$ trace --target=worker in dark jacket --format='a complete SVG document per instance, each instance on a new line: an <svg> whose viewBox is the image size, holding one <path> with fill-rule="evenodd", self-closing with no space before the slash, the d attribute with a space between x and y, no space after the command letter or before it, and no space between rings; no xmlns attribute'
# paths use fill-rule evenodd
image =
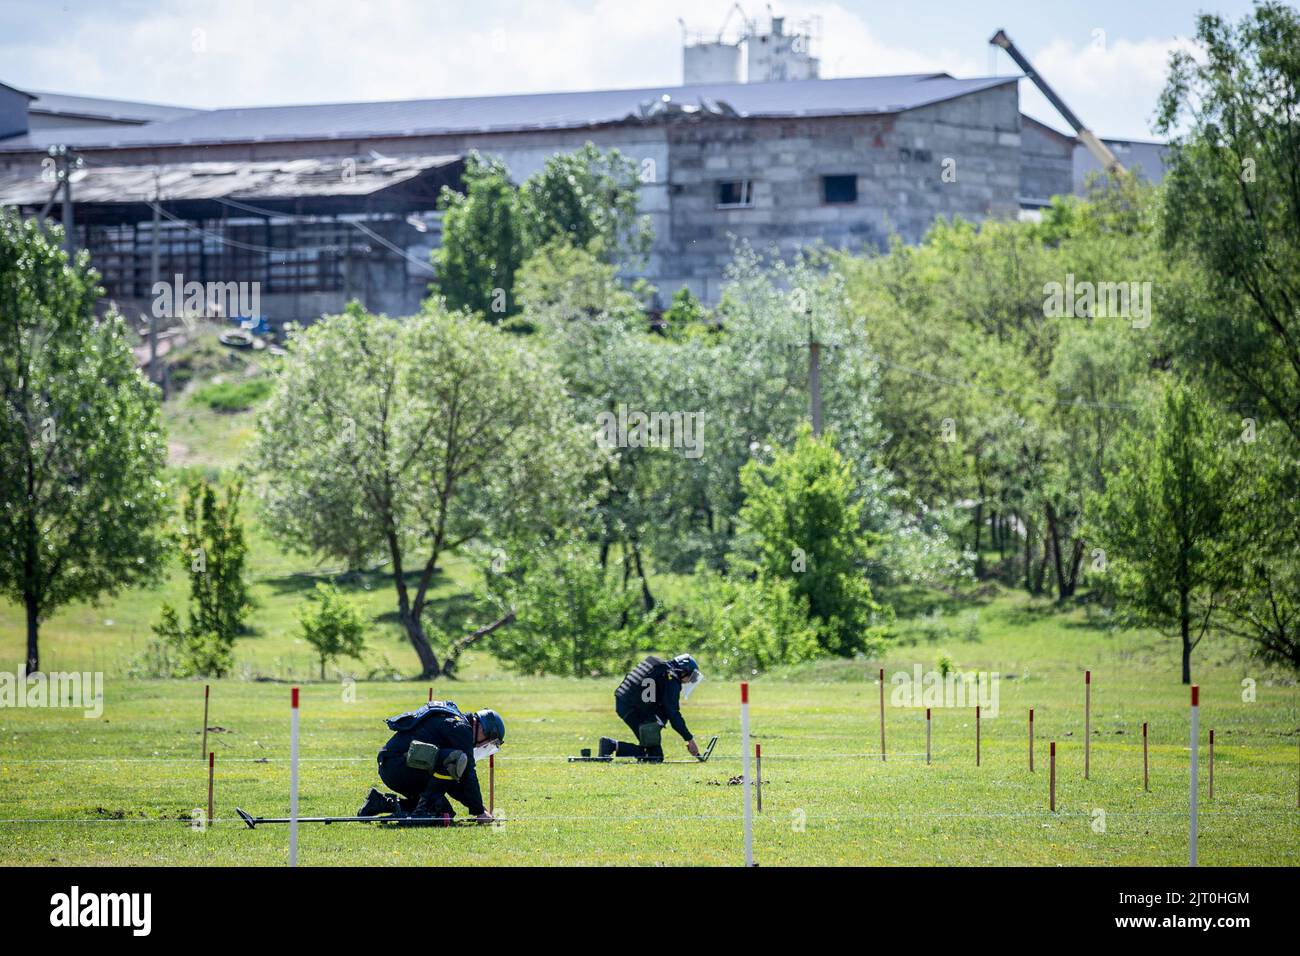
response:
<svg viewBox="0 0 1300 956"><path fill-rule="evenodd" d="M504 721L490 708L464 715L452 701L431 701L419 709L385 720L394 733L377 757L380 780L397 794L385 794L372 787L358 816L391 815L448 822L456 815L447 797L457 800L483 824L493 820L484 806L475 764L496 751L504 741Z"/></svg>
<svg viewBox="0 0 1300 956"><path fill-rule="evenodd" d="M664 725L671 726L686 742L686 748L691 755L699 757L699 749L681 713L681 705L704 677L693 658L684 654L667 661L654 656L648 657L628 674L615 692L615 708L618 715L635 735L636 743L618 741L604 736L599 741L599 757L630 756L648 762L661 763L664 758L661 736Z"/></svg>

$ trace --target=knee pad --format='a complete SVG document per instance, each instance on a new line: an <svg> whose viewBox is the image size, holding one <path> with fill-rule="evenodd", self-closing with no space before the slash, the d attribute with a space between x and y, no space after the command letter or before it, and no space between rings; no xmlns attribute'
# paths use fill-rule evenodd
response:
<svg viewBox="0 0 1300 956"><path fill-rule="evenodd" d="M656 721L650 721L641 724L638 728L638 739L642 747L649 749L652 748L659 748L661 744L662 726Z"/></svg>
<svg viewBox="0 0 1300 956"><path fill-rule="evenodd" d="M459 782L466 772L468 761L468 756L464 751L439 749L438 762L432 772L436 778L454 782Z"/></svg>

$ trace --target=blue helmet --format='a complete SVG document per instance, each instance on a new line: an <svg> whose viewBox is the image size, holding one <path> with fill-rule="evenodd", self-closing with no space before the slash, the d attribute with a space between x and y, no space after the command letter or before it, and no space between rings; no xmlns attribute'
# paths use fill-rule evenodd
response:
<svg viewBox="0 0 1300 956"><path fill-rule="evenodd" d="M496 711L489 709L478 710L475 715L486 737L491 740L495 740L500 744L504 744L505 730L504 721Z"/></svg>
<svg viewBox="0 0 1300 956"><path fill-rule="evenodd" d="M688 654L681 654L674 658L669 662L669 666L679 677L686 676L699 672L699 668L693 657Z"/></svg>

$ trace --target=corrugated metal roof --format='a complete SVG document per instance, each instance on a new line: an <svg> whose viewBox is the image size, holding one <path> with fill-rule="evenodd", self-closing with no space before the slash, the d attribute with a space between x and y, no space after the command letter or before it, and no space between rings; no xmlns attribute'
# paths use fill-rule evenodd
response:
<svg viewBox="0 0 1300 956"><path fill-rule="evenodd" d="M744 117L799 117L896 113L1016 81L1015 77L956 78L940 73L742 84L700 84L650 88L361 103L225 109L209 111L137 127L36 131L0 142L0 151L31 151L62 143L79 148L99 148L385 137L580 128L619 122L639 113L645 105L667 96L676 103L697 104L709 100L728 105Z"/></svg>
<svg viewBox="0 0 1300 956"><path fill-rule="evenodd" d="M149 202L158 194L169 202L221 199L269 200L326 196L366 196L411 179L427 171L461 161L460 155L429 156L357 160L345 169L342 161L313 159L247 162L202 162L140 166L88 166L76 173L73 188L77 204ZM0 205L42 205L48 200L53 186L26 172L0 176Z"/></svg>
<svg viewBox="0 0 1300 956"><path fill-rule="evenodd" d="M51 115L132 123L148 123L175 119L202 111L192 108L38 91L34 91L35 100L29 104L29 112Z"/></svg>

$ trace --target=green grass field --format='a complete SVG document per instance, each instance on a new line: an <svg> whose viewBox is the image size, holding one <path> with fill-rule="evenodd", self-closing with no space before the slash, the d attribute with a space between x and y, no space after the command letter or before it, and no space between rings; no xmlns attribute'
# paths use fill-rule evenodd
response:
<svg viewBox="0 0 1300 956"><path fill-rule="evenodd" d="M887 709L888 761L861 755L879 753L878 692L873 662L841 662L752 682L752 735L764 748L763 812L756 820L756 860L765 865L879 864L1012 865L1179 865L1186 862L1188 775L1187 691L1178 683L1172 646L1154 638L1106 636L1070 616L1045 615L1008 596L984 608L989 637L947 649L962 668L1000 671L999 717L982 720L982 767L975 767L973 708L934 711L934 765L925 766L923 710ZM289 685L284 682L225 680L213 684L210 747L217 755L217 823L205 833L189 829L190 812L206 803L206 768L200 757L202 682L109 680L100 721L66 709L8 709L0 713L0 864L281 864L287 855L284 827L245 828L233 815L235 805L266 816L287 813ZM466 679L436 688L465 707L494 706L508 719L509 743L498 758L496 804L507 820L501 826L432 831L387 830L367 825L303 826L300 861L311 864L737 864L742 857L738 693L735 681L706 681L687 707L696 736L722 735L711 762L657 766L569 764L562 758L621 726L612 716L610 681L508 678L481 656ZM1300 862L1295 687L1268 681L1239 661L1201 661L1202 729L1216 729L1215 799L1208 800L1206 750L1202 749L1201 863L1290 866ZM303 684L302 812L307 815L353 814L375 777L373 756L387 735L381 719L422 701L426 688L411 682L359 682L351 702L340 682ZM1092 779L1083 780L1083 668L1094 673ZM930 668L934 649L921 645L897 649L882 662L889 674L917 663ZM1058 812L1048 812L1047 750L1051 738L1058 742ZM1151 793L1141 791L1141 723L1151 722ZM1026 716L1036 708L1036 774L1028 772ZM1258 679L1256 701L1242 702L1242 678Z"/></svg>
<svg viewBox="0 0 1300 956"><path fill-rule="evenodd" d="M929 591L885 595L899 611L901 640L879 661L824 661L759 677L752 684L752 732L764 749L763 811L755 823L756 860L763 865L1046 865L1185 864L1187 851L1188 691L1179 682L1176 644L1155 634L1110 629L1078 608L1064 612L1013 591L957 599ZM132 679L163 600L182 603L185 585L178 569L155 587L60 610L42 625L42 664L50 671L102 671L107 677L100 720L63 708L0 708L0 865L283 864L288 856L285 827L247 830L232 812L236 806L267 816L288 812L289 683L303 685L302 814L351 815L376 779L373 757L388 735L381 719L424 701L427 685L406 680L365 680L367 674L414 674L415 657L392 619L393 589L381 570L339 582L374 622L365 659L330 667L326 681L295 631L294 608L330 571L277 549L258 527L248 507L254 632L237 643L235 676L213 683L209 746L217 754L216 823L205 831L190 829L191 811L206 804L206 762L200 757L203 681ZM685 714L697 737L722 736L709 764L568 764L564 758L623 728L612 712L613 678L577 680L513 677L485 652L469 652L458 679L434 689L466 708L495 707L508 721L508 743L498 759L496 806L507 821L496 827L392 831L369 825L303 826L300 859L305 864L550 864L735 865L742 861L738 683L713 677L692 697ZM1202 737L1216 730L1215 798L1209 801L1207 754L1202 748L1201 863L1292 866L1300 863L1299 740L1296 681L1258 668L1236 644L1211 638L1195 652L1194 677L1202 687ZM879 760L878 673L931 669L942 656L964 671L998 672L999 715L982 721L982 766L975 767L974 707L934 710L934 763L924 764L924 710L890 706L887 713L888 761ZM165 405L174 464L222 469L237 461L252 434L256 411L218 412L194 399L196 381ZM453 628L464 623L477 569L455 557L447 561L434 594L434 614ZM25 631L20 607L0 601L0 672L15 673L22 661ZM1083 780L1083 671L1093 671L1092 779ZM1058 811L1048 812L1048 741L1058 741ZM1151 792L1142 791L1141 728L1151 726ZM1027 770L1027 710L1035 708L1037 773ZM670 600L685 585L682 579L658 578L654 590ZM952 627L935 637L934 610ZM1256 700L1243 700L1243 680L1254 681ZM674 735L669 755L686 757Z"/></svg>

